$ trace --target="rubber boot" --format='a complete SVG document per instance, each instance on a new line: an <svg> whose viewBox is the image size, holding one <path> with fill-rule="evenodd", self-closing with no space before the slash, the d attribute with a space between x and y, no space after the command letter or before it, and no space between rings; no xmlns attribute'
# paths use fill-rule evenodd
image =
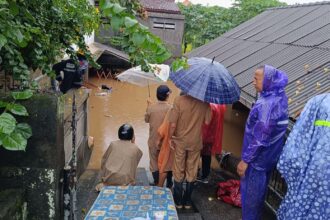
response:
<svg viewBox="0 0 330 220"><path fill-rule="evenodd" d="M172 171L168 171L170 172L167 172L166 185L167 188L172 188L173 184L172 176L173 177Z"/></svg>
<svg viewBox="0 0 330 220"><path fill-rule="evenodd" d="M183 204L185 208L186 209L190 209L192 208L192 204L191 197L193 190L194 186L194 182L187 182L186 187L186 188L183 199L184 199Z"/></svg>
<svg viewBox="0 0 330 220"><path fill-rule="evenodd" d="M157 186L159 181L159 171L154 171L156 172L152 172L152 175L154 180L154 184L153 185Z"/></svg>
<svg viewBox="0 0 330 220"><path fill-rule="evenodd" d="M178 182L174 181L174 185L173 194L175 205L177 209L182 209L183 206L182 205L183 186L183 183L182 182Z"/></svg>

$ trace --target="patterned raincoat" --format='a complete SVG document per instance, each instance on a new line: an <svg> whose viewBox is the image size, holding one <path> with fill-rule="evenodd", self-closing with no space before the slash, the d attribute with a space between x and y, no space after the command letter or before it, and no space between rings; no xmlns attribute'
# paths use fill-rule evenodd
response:
<svg viewBox="0 0 330 220"><path fill-rule="evenodd" d="M278 211L278 219L282 220L301 219L326 220L330 219L330 93L315 96L308 102L290 134L288 139L285 145L278 164L278 168L285 180L288 186L288 191Z"/></svg>
<svg viewBox="0 0 330 220"><path fill-rule="evenodd" d="M288 82L288 78L285 73L270 66L264 65L264 73L263 88L259 98L251 110L246 124L244 138L242 156L242 160L248 164L248 167L243 178L241 180L242 208L242 214L243 220L256 220L261 219L265 195L270 174L276 164L284 145L284 137L288 123L288 101L284 89Z"/></svg>

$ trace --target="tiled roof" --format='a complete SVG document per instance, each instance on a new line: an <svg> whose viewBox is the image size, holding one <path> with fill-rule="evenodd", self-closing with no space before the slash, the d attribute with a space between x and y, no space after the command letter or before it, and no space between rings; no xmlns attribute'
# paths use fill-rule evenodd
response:
<svg viewBox="0 0 330 220"><path fill-rule="evenodd" d="M240 101L247 106L250 107L256 98L256 93L253 87L252 82L254 71L258 66L265 64L269 64L286 72L289 77L289 83L286 90L289 98L289 106L290 116L294 117L311 97L321 93L330 92L330 2L318 3L275 8L267 10L261 14L242 24L209 43L198 48L189 53L187 57L199 56L213 58L228 68L235 77L242 90L241 99Z"/></svg>
<svg viewBox="0 0 330 220"><path fill-rule="evenodd" d="M175 0L139 0L143 7L144 6L147 11L154 12L166 13L173 14L181 14L180 10L176 3L175 4Z"/></svg>

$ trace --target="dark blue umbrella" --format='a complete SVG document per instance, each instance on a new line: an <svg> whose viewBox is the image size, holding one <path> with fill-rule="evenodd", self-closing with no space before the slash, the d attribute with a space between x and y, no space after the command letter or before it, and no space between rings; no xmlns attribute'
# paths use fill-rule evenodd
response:
<svg viewBox="0 0 330 220"><path fill-rule="evenodd" d="M187 94L202 101L210 103L221 104L231 104L239 100L240 94L240 88L231 74L223 65L217 62L207 58L201 58L196 57L188 59L189 69L182 69L176 72L170 74L170 78L174 83L180 89Z"/></svg>

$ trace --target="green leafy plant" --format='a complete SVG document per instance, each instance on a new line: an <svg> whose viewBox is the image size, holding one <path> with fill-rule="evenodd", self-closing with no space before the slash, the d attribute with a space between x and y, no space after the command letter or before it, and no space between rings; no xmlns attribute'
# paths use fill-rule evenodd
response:
<svg viewBox="0 0 330 220"><path fill-rule="evenodd" d="M178 71L183 68L184 69L188 69L189 67L187 60L187 58L186 57L182 57L182 58L174 60L171 65L171 70L174 72Z"/></svg>
<svg viewBox="0 0 330 220"><path fill-rule="evenodd" d="M129 54L130 60L133 65L141 65L142 69L146 71L150 70L149 63L162 63L167 60L171 57L171 53L167 49L163 43L160 38L151 33L148 28L139 23L136 19L137 10L143 14L144 12L137 3L134 7L129 8L123 7L115 1L105 0L100 0L100 7L104 23L106 28L112 28L113 31L120 33L121 37L117 39L121 41L119 43L123 49Z"/></svg>
<svg viewBox="0 0 330 220"><path fill-rule="evenodd" d="M12 92L11 95L14 100L13 102L0 101L0 109L4 109L0 116L0 143L5 149L10 150L25 150L27 143L27 139L32 136L32 130L30 126L26 123L18 123L14 115L21 116L27 116L29 115L26 109L23 105L16 103L16 101L30 99L34 93L30 90L26 90L24 91L16 92Z"/></svg>
<svg viewBox="0 0 330 220"><path fill-rule="evenodd" d="M25 150L27 144L27 140L32 134L31 127L25 123L18 123L18 116L29 116L25 107L19 103L22 100L29 99L33 94L33 89L37 87L31 76L31 72L37 70L41 70L43 74L53 76L52 65L58 61L65 53L69 54L72 58L76 58L76 52L72 47L73 44L77 45L93 65L94 62L90 55L84 40L84 36L90 34L98 27L99 21L99 16L95 8L89 4L87 0L31 0L27 1L19 0L0 0L0 74L10 75L17 85L10 94L14 101L1 101L0 107L2 111L0 115L0 145L9 150ZM3 98L9 94L2 94Z"/></svg>

